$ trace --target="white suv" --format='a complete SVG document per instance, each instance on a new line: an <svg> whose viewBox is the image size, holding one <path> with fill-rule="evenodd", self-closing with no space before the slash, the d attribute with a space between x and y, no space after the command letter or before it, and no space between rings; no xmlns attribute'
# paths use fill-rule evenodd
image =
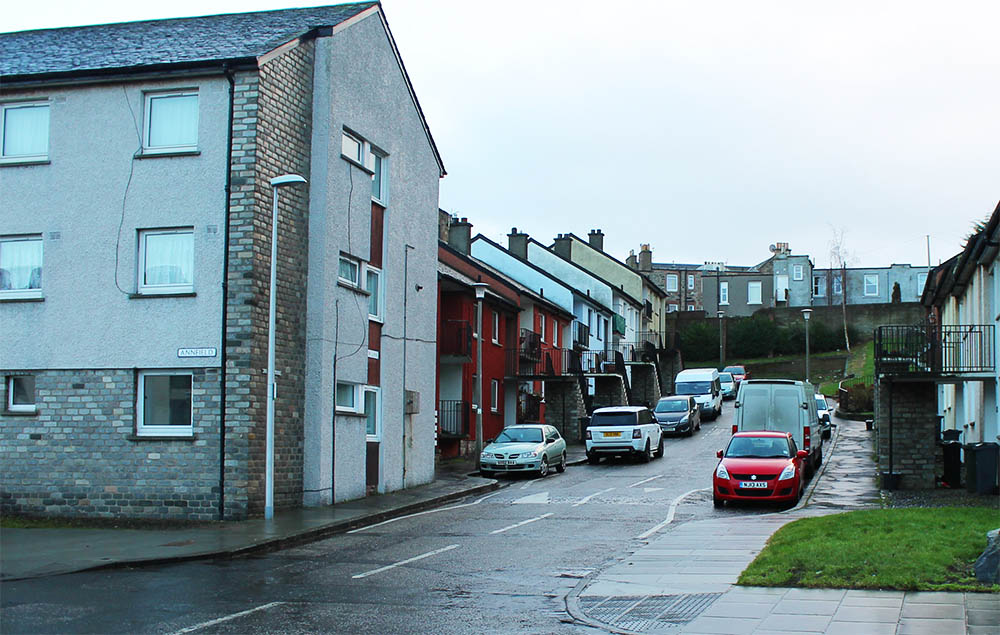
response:
<svg viewBox="0 0 1000 635"><path fill-rule="evenodd" d="M597 464L602 456L628 455L637 456L645 463L654 457L662 457L664 450L661 429L652 412L647 407L629 406L598 408L593 413L585 435L587 456L590 464Z"/></svg>

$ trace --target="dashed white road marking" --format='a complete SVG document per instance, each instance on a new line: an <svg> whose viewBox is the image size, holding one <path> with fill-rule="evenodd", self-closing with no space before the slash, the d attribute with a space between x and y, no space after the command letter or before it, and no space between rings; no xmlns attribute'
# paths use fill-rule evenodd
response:
<svg viewBox="0 0 1000 635"><path fill-rule="evenodd" d="M554 514L550 512L537 517L526 520L500 529L496 530L490 532L491 535L498 534L505 532L509 530L514 529L519 527L548 517Z"/></svg>
<svg viewBox="0 0 1000 635"><path fill-rule="evenodd" d="M666 519L657 525L636 537L643 541L671 523L674 517L676 509L682 500L689 495L699 491L703 491L709 488L702 488L689 491L677 497L670 505Z"/></svg>
<svg viewBox="0 0 1000 635"><path fill-rule="evenodd" d="M474 502L427 510L390 519L371 525L351 530L345 533L352 534L362 532L371 529L406 519L433 513L441 512L473 506L501 493L502 492L495 492L479 498Z"/></svg>
<svg viewBox="0 0 1000 635"><path fill-rule="evenodd" d="M535 481L534 480L530 480L526 482L519 488L522 490L526 489L535 483Z"/></svg>
<svg viewBox="0 0 1000 635"><path fill-rule="evenodd" d="M649 493L662 490L665 488L655 487L645 487L647 488L643 488L644 493Z"/></svg>
<svg viewBox="0 0 1000 635"><path fill-rule="evenodd" d="M513 501L512 504L548 504L550 500L549 492L546 491L531 495L528 495Z"/></svg>
<svg viewBox="0 0 1000 635"><path fill-rule="evenodd" d="M576 502L572 504L572 507L576 507L585 504L595 497L613 490L616 489L612 487L601 491L591 494Z"/></svg>
<svg viewBox="0 0 1000 635"><path fill-rule="evenodd" d="M632 488L643 484L662 477L665 475L659 474L637 482L630 485L628 487Z"/></svg>
<svg viewBox="0 0 1000 635"><path fill-rule="evenodd" d="M454 544L435 550L386 566L359 574L353 575L351 579L360 579L382 572L436 555L456 548L460 545Z"/></svg>
<svg viewBox="0 0 1000 635"><path fill-rule="evenodd" d="M181 635L219 624L260 611L269 609L275 606L286 604L286 602L277 601L269 603L247 610L243 611L219 618L194 625L175 632L171 635Z"/></svg>

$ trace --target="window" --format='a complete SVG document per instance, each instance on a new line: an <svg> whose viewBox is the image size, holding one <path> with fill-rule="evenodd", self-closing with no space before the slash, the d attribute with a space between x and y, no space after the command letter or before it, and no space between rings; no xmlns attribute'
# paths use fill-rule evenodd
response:
<svg viewBox="0 0 1000 635"><path fill-rule="evenodd" d="M729 305L728 290L728 282L719 282L719 305Z"/></svg>
<svg viewBox="0 0 1000 635"><path fill-rule="evenodd" d="M825 276L813 276L813 297L821 297L825 296Z"/></svg>
<svg viewBox="0 0 1000 635"><path fill-rule="evenodd" d="M668 274L666 277L666 292L676 292L678 289L678 274Z"/></svg>
<svg viewBox="0 0 1000 635"><path fill-rule="evenodd" d="M347 158L353 161L363 165L363 145L361 140L353 135L345 131L342 135L342 155Z"/></svg>
<svg viewBox="0 0 1000 635"><path fill-rule="evenodd" d="M384 206L387 201L388 187L387 155L360 136L344 129L342 133L342 157L370 171L372 180L372 198Z"/></svg>
<svg viewBox="0 0 1000 635"><path fill-rule="evenodd" d="M499 313L495 311L492 311L492 341L495 345L500 343L500 326Z"/></svg>
<svg viewBox="0 0 1000 635"><path fill-rule="evenodd" d="M694 311L695 309L695 305L693 304L688 304L686 310L689 311Z"/></svg>
<svg viewBox="0 0 1000 635"><path fill-rule="evenodd" d="M546 315L539 315L539 322L540 338L542 342L546 341Z"/></svg>
<svg viewBox="0 0 1000 635"><path fill-rule="evenodd" d="M836 295L838 294L842 294L842 282L840 274L833 276L832 293Z"/></svg>
<svg viewBox="0 0 1000 635"><path fill-rule="evenodd" d="M922 296L926 283L928 275L927 273L918 273L917 278L917 288L916 292L918 297Z"/></svg>
<svg viewBox="0 0 1000 635"><path fill-rule="evenodd" d="M748 282L747 293L747 304L762 304L762 283L759 281Z"/></svg>
<svg viewBox="0 0 1000 635"><path fill-rule="evenodd" d="M668 312L670 313L677 312L679 309L679 305L674 303L670 303L672 304L668 304Z"/></svg>
<svg viewBox="0 0 1000 635"><path fill-rule="evenodd" d="M22 376L8 376L7 387L6 411L14 413L36 413L35 381L35 377L30 375L24 375Z"/></svg>
<svg viewBox="0 0 1000 635"><path fill-rule="evenodd" d="M379 387L369 386L363 386L364 413L366 418L366 436L368 440L376 441L380 440L381 434L381 391Z"/></svg>
<svg viewBox="0 0 1000 635"><path fill-rule="evenodd" d="M499 381L496 379L491 379L491 412L496 413L499 411Z"/></svg>
<svg viewBox="0 0 1000 635"><path fill-rule="evenodd" d="M145 112L143 153L149 153L181 151L196 149L198 140L198 93L193 91L166 93L148 93L145 98Z"/></svg>
<svg viewBox="0 0 1000 635"><path fill-rule="evenodd" d="M381 284L382 274L381 270L370 266L366 268L366 290L370 293L368 301L369 304L368 311L370 319L381 322L383 319L383 302L382 291L383 285Z"/></svg>
<svg viewBox="0 0 1000 635"><path fill-rule="evenodd" d="M0 236L0 298L42 298L41 284L42 280L42 235L24 235L20 236Z"/></svg>
<svg viewBox="0 0 1000 635"><path fill-rule="evenodd" d="M36 102L20 102L0 105L0 137L2 141L0 153L0 162L8 163L43 161L48 160L49 132L49 104Z"/></svg>
<svg viewBox="0 0 1000 635"><path fill-rule="evenodd" d="M695 288L695 276L692 274L687 274L687 289L692 292Z"/></svg>
<svg viewBox="0 0 1000 635"><path fill-rule="evenodd" d="M360 262L349 257L341 256L339 262L338 276L340 280L345 282L352 286L360 286Z"/></svg>
<svg viewBox="0 0 1000 635"><path fill-rule="evenodd" d="M140 371L138 379L137 402L137 436L189 436L193 435L192 414L192 374L188 371Z"/></svg>
<svg viewBox="0 0 1000 635"><path fill-rule="evenodd" d="M797 264L793 266L793 280L797 281L801 281L804 277L804 269L803 265Z"/></svg>
<svg viewBox="0 0 1000 635"><path fill-rule="evenodd" d="M193 292L193 228L184 229L139 230L138 279L138 292L144 294L185 293Z"/></svg>
<svg viewBox="0 0 1000 635"><path fill-rule="evenodd" d="M864 274L864 296L877 296L879 293L879 282L877 274Z"/></svg>
<svg viewBox="0 0 1000 635"><path fill-rule="evenodd" d="M369 155L369 166L373 173L372 178L372 198L377 201L384 203L387 199L388 180L386 155L372 148Z"/></svg>
<svg viewBox="0 0 1000 635"><path fill-rule="evenodd" d="M336 410L342 412L351 412L355 413L359 412L358 393L359 385L345 382L337 382L336 387Z"/></svg>

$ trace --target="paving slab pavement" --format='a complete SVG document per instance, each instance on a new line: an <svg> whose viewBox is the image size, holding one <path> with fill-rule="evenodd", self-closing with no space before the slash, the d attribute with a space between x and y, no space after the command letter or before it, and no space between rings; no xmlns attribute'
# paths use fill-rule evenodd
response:
<svg viewBox="0 0 1000 635"><path fill-rule="evenodd" d="M826 461L797 507L786 512L754 516L724 516L669 526L627 557L584 579L567 597L567 607L572 616L585 623L615 633L697 633L762 635L766 633L847 633L851 635L922 633L1000 633L1000 595L967 593L920 593L835 589L809 589L735 586L740 574L756 558L774 532L787 523L800 518L880 507L880 492L875 483L871 458L873 433L862 423L836 418L837 429L826 453Z"/></svg>

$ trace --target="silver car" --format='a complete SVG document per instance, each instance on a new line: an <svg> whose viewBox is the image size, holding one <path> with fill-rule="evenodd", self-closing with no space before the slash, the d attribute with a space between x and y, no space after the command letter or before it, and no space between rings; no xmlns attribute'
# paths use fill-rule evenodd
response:
<svg viewBox="0 0 1000 635"><path fill-rule="evenodd" d="M499 472L535 472L541 477L546 476L553 467L560 473L565 470L567 461L566 442L553 426L539 424L507 426L496 438L485 447L480 457L480 472L482 476L491 476Z"/></svg>
<svg viewBox="0 0 1000 635"><path fill-rule="evenodd" d="M817 407L817 412L819 420L822 426L822 438L830 438L832 431L832 422L830 408L827 400L825 396L821 394L816 394L815 396Z"/></svg>

